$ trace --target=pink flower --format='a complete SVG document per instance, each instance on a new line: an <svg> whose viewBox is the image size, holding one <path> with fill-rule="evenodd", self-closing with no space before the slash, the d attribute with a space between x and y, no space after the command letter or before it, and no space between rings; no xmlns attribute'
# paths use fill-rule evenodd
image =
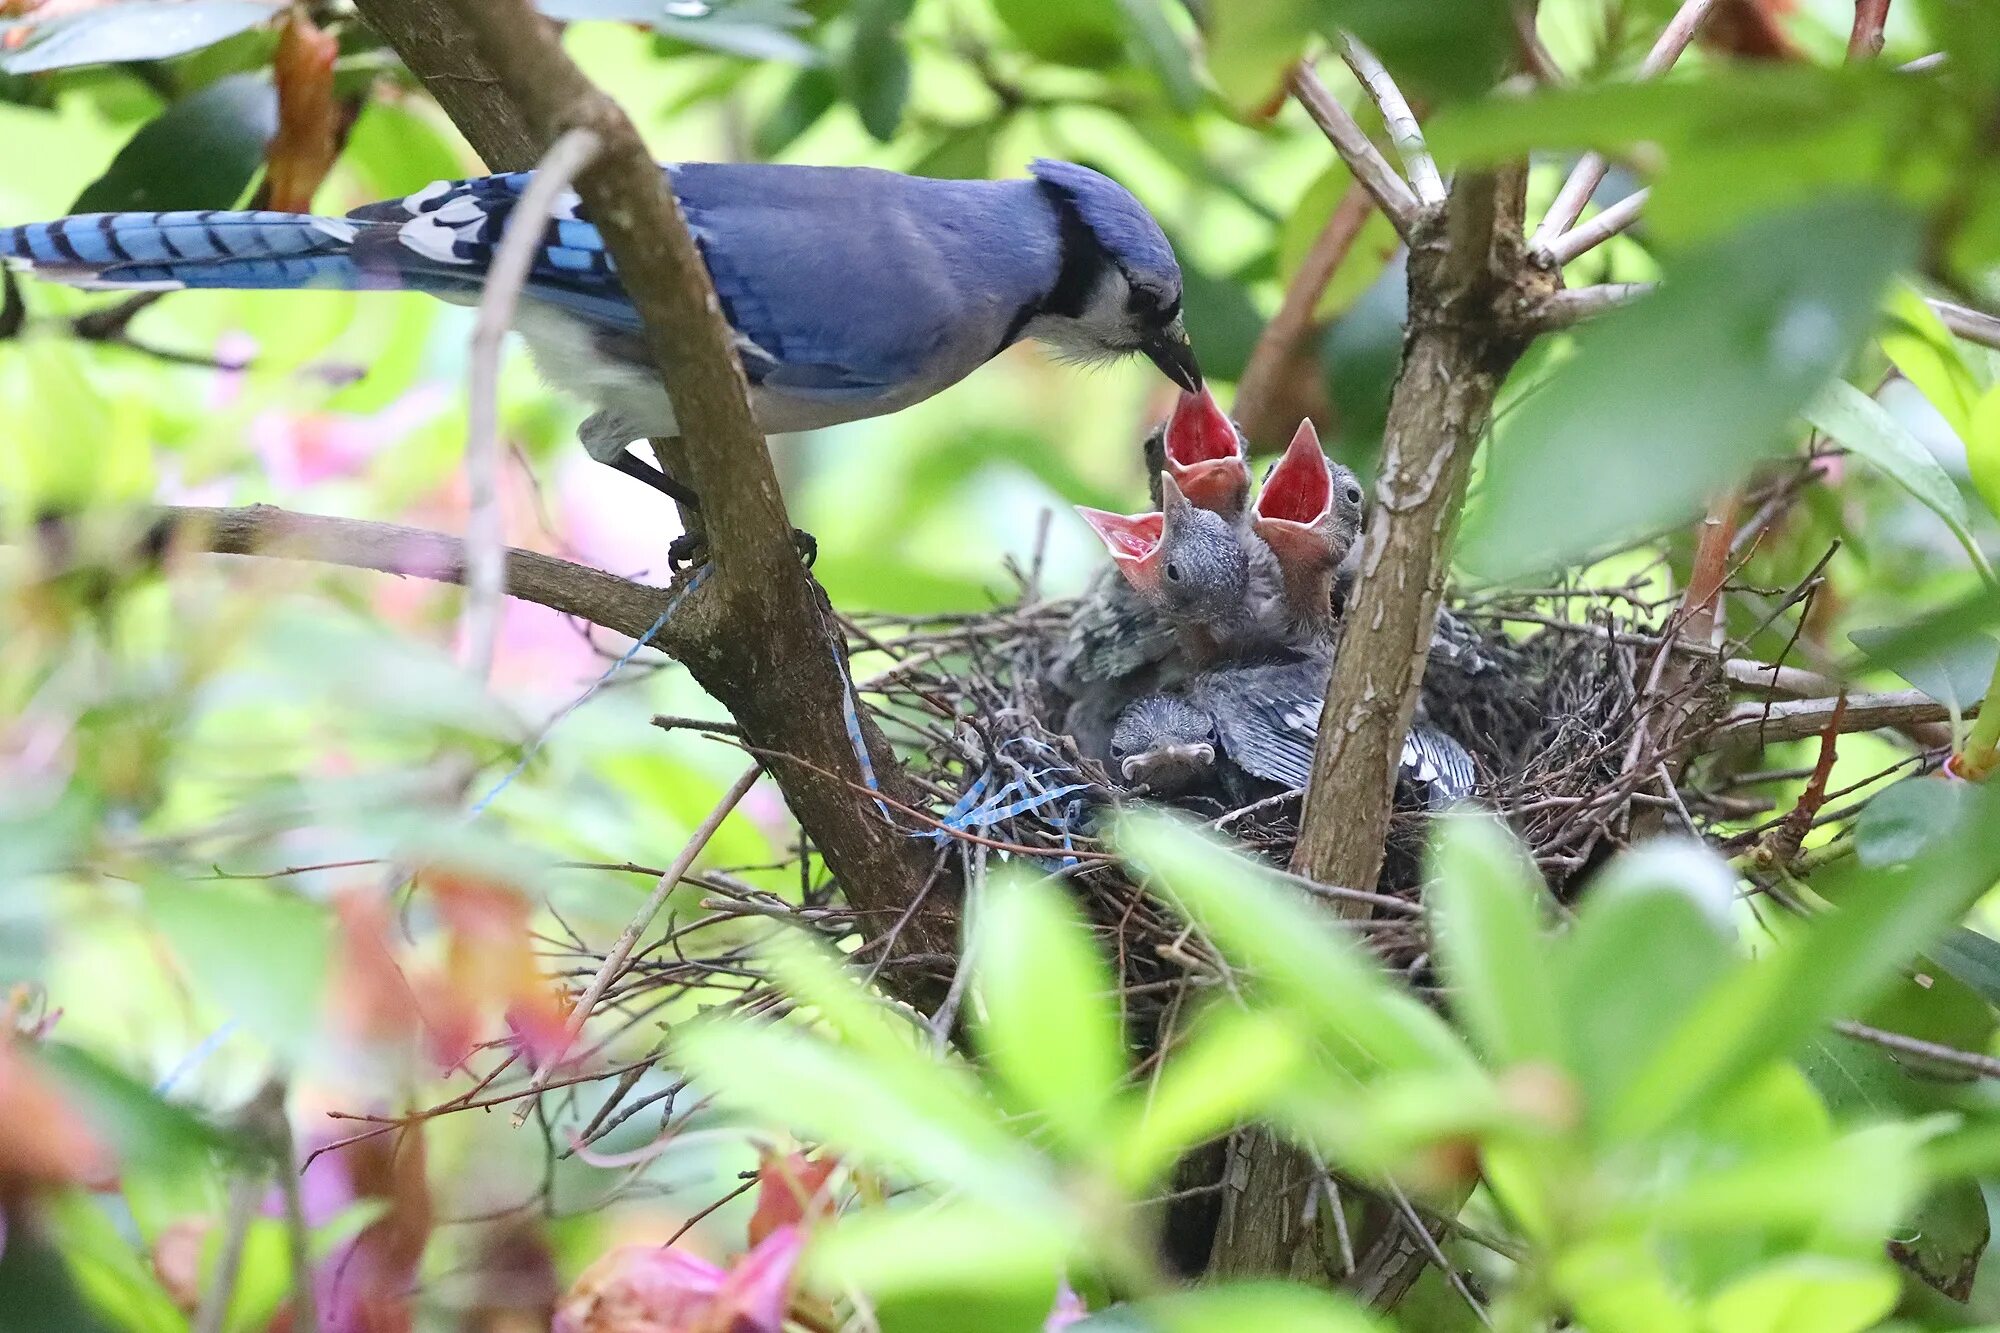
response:
<svg viewBox="0 0 2000 1333"><path fill-rule="evenodd" d="M804 1244L804 1233L797 1225L779 1228L726 1269L678 1250L628 1245L609 1252L585 1271L562 1301L553 1322L552 1333L782 1333L794 1272Z"/></svg>
<svg viewBox="0 0 2000 1333"><path fill-rule="evenodd" d="M1054 1307L1045 1322L1043 1333L1056 1333L1088 1318L1090 1310L1079 1295L1068 1284L1066 1280L1059 1285Z"/></svg>
<svg viewBox="0 0 2000 1333"><path fill-rule="evenodd" d="M273 411L261 412L250 425L251 442L273 484L284 490L302 489L330 479L355 475L364 469L374 455L435 418L446 406L449 398L443 386L427 385L405 395L370 417L330 413L291 414Z"/></svg>

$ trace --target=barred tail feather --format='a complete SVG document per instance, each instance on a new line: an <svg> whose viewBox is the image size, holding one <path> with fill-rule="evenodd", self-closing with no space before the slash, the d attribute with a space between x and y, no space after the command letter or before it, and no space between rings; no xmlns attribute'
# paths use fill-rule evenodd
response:
<svg viewBox="0 0 2000 1333"><path fill-rule="evenodd" d="M357 263L351 250L364 223L272 211L182 211L85 215L0 230L0 259L49 279L79 287L109 289L221 288L225 289L380 288L403 285L396 271Z"/></svg>

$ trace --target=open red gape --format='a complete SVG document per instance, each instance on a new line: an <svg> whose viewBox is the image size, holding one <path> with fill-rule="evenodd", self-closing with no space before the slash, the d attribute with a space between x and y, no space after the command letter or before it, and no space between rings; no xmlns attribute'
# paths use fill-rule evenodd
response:
<svg viewBox="0 0 2000 1333"><path fill-rule="evenodd" d="M1164 515L1156 511L1127 516L1078 505L1075 509L1090 525L1104 543L1121 572L1130 584L1142 591L1158 583L1158 560L1164 529Z"/></svg>
<svg viewBox="0 0 2000 1333"><path fill-rule="evenodd" d="M1205 386L1199 394L1181 392L1166 428L1166 453L1169 462L1185 469L1199 464L1236 459L1240 453L1239 440L1233 425Z"/></svg>
<svg viewBox="0 0 2000 1333"><path fill-rule="evenodd" d="M1333 503L1332 473L1310 420L1301 423L1285 453L1267 477L1254 508L1260 519L1287 521L1307 525L1318 523L1329 513Z"/></svg>

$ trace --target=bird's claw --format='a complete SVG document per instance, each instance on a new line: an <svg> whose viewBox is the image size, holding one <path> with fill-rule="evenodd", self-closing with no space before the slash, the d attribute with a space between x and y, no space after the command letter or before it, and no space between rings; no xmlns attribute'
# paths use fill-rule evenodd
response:
<svg viewBox="0 0 2000 1333"><path fill-rule="evenodd" d="M669 572L674 573L691 566L706 563L708 556L706 536L696 533L683 533L672 541L668 549ZM819 550L817 539L812 534L801 529L793 528L792 539L800 559L809 570L814 566Z"/></svg>

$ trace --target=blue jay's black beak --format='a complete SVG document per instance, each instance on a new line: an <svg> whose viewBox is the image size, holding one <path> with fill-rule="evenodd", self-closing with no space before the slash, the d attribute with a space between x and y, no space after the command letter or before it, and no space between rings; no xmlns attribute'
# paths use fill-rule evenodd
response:
<svg viewBox="0 0 2000 1333"><path fill-rule="evenodd" d="M1170 380L1189 393L1199 393L1203 385L1203 377L1181 318L1176 318L1170 325L1149 335L1140 349Z"/></svg>

